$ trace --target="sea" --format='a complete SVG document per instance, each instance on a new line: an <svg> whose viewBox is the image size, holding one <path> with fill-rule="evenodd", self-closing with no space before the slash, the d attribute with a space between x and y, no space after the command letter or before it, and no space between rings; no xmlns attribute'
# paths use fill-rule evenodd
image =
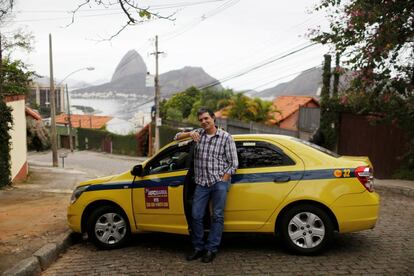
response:
<svg viewBox="0 0 414 276"><path fill-rule="evenodd" d="M73 114L85 114L82 110L74 107L75 106L91 107L95 112L86 114L90 114L105 116L110 116L116 119L121 119L119 120L111 120L106 128L112 132L123 135L139 131L144 125L150 121L151 116L150 115L152 105L153 107L153 102L145 102L128 99L100 99L70 98L71 112Z"/></svg>

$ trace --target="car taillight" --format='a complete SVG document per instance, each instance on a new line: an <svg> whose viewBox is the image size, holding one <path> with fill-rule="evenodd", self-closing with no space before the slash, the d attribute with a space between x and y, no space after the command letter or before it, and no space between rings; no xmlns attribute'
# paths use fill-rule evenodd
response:
<svg viewBox="0 0 414 276"><path fill-rule="evenodd" d="M364 166L360 166L355 169L355 175L360 182L369 192L373 192L374 190L374 183L373 172L371 167Z"/></svg>

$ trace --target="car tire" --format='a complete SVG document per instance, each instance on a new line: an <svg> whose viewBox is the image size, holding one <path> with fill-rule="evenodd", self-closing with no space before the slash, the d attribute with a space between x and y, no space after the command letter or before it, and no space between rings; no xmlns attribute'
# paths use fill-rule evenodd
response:
<svg viewBox="0 0 414 276"><path fill-rule="evenodd" d="M308 204L301 205L298 205L293 207L286 212L282 218L280 232L283 243L288 250L294 253L304 255L315 255L321 253L332 242L334 229L332 221L328 214L322 208Z"/></svg>
<svg viewBox="0 0 414 276"><path fill-rule="evenodd" d="M100 206L93 211L89 217L87 224L87 228L88 238L98 247L102 249L112 249L121 247L127 242L130 237L130 231L129 222L126 216L120 209L113 206Z"/></svg>

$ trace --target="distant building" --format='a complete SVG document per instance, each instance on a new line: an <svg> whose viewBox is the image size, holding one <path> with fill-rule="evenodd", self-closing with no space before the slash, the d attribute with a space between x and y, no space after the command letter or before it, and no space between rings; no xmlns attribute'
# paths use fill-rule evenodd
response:
<svg viewBox="0 0 414 276"><path fill-rule="evenodd" d="M280 128L298 131L299 129L299 111L301 107L314 108L320 108L319 102L315 98L308 96L280 96L273 100L272 104L278 112L274 113L274 118L268 123L274 124L278 124Z"/></svg>
<svg viewBox="0 0 414 276"><path fill-rule="evenodd" d="M46 79L38 79L30 84L30 91L28 99L28 102L32 108L38 109L40 113L45 115L50 114L50 85ZM66 108L65 93L65 85L61 84L60 86L55 86L55 93L56 113L60 113L65 112Z"/></svg>
<svg viewBox="0 0 414 276"><path fill-rule="evenodd" d="M74 114L70 116L71 120L73 139L72 143L76 149L79 143L77 137L77 128L99 129L104 128L107 124L107 123L113 119L113 117L107 116L85 115ZM70 143L69 136L70 138L69 125L69 116L64 113L56 116L56 120L58 141L57 140L58 147L65 148L69 148Z"/></svg>

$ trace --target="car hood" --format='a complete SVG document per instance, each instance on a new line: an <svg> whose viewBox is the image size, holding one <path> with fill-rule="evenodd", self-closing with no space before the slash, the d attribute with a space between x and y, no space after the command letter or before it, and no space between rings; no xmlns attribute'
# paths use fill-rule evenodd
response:
<svg viewBox="0 0 414 276"><path fill-rule="evenodd" d="M110 176L109 176L93 179L86 181L80 183L79 186L89 185L100 184L108 182L118 177L120 175L112 175Z"/></svg>

